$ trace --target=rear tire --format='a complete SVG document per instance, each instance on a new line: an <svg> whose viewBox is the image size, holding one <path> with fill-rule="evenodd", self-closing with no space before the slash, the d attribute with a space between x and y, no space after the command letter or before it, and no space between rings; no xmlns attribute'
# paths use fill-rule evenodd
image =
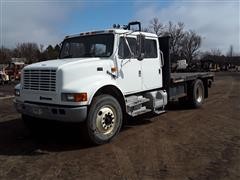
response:
<svg viewBox="0 0 240 180"><path fill-rule="evenodd" d="M98 145L106 143L113 139L115 137L116 137L120 130L121 129L123 116L121 107L119 103L113 96L107 95L101 95L94 98L88 114L88 117L86 123L88 136L92 143Z"/></svg>
<svg viewBox="0 0 240 180"><path fill-rule="evenodd" d="M190 92L190 102L192 106L192 107L197 108L201 107L202 103L203 105L204 99L204 86L202 80L198 79L194 81L191 86L190 90L189 94Z"/></svg>

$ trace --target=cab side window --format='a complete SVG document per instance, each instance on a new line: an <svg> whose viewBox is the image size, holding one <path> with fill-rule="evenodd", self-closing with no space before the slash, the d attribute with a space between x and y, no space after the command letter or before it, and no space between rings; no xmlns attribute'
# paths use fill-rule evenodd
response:
<svg viewBox="0 0 240 180"><path fill-rule="evenodd" d="M121 36L120 40L118 52L118 55L120 59L126 59L131 58L131 54L124 38L122 37ZM134 55L135 58L137 54L137 40L134 38L127 37L127 40L131 50Z"/></svg>
<svg viewBox="0 0 240 180"><path fill-rule="evenodd" d="M145 41L144 50L145 48L144 58L157 58L157 47L156 40L154 40L146 39Z"/></svg>

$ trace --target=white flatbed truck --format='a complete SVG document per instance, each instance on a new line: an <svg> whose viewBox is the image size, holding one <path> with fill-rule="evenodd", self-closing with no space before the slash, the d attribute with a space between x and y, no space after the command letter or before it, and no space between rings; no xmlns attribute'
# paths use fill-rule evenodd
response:
<svg viewBox="0 0 240 180"><path fill-rule="evenodd" d="M161 114L169 101L183 100L195 107L199 107L203 104L204 99L208 97L208 90L214 77L212 73L177 73L171 74L170 70L169 41L169 37L159 37L153 33L141 32L141 26L140 22L131 22L122 29L118 28L107 30L82 33L66 37L62 43L59 59L41 62L26 66L22 71L21 82L15 88L15 98L14 103L18 112L22 114L22 118L26 123L33 122L35 118L61 121L72 122L84 122L87 135L92 142L96 144L103 144L108 142L114 138L120 131L123 121L124 115L135 116L149 112ZM135 31L130 30L132 25L137 25L139 28Z"/></svg>

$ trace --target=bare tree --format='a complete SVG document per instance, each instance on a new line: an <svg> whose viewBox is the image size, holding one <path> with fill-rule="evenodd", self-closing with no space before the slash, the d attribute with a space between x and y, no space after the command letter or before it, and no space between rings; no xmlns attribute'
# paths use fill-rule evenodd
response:
<svg viewBox="0 0 240 180"><path fill-rule="evenodd" d="M42 44L40 44L39 49L42 54L44 47L44 45Z"/></svg>
<svg viewBox="0 0 240 180"><path fill-rule="evenodd" d="M151 30L150 29L145 27L145 28L142 29L143 32L151 32Z"/></svg>
<svg viewBox="0 0 240 180"><path fill-rule="evenodd" d="M168 25L164 26L164 25L160 23L158 18L154 18L150 21L150 25L149 28L145 31L149 31L155 33L159 36L164 35L166 35L170 36L170 50L171 62L175 62L180 59L184 58L188 60L189 62L198 55L198 50L200 46L201 42L201 37L194 32L193 31L189 31L189 32L184 30L184 23L180 22L179 21L176 25L170 21L169 21Z"/></svg>
<svg viewBox="0 0 240 180"><path fill-rule="evenodd" d="M152 32L158 35L159 36L163 35L164 33L164 27L162 23L160 23L159 19L155 17L156 18L154 18L150 21L150 25L149 28L150 32Z"/></svg>
<svg viewBox="0 0 240 180"><path fill-rule="evenodd" d="M210 54L210 55L215 56L221 56L222 54L221 50L219 49L211 49Z"/></svg>
<svg viewBox="0 0 240 180"><path fill-rule="evenodd" d="M38 45L35 43L21 43L17 44L15 49L14 50L14 56L17 57L23 57L27 59L27 63L32 63L38 61L38 58L40 54L40 51Z"/></svg>
<svg viewBox="0 0 240 180"><path fill-rule="evenodd" d="M47 54L47 59L54 59L58 58L59 52L60 52L60 48L59 45L57 45L54 47L51 45L49 45L46 49L45 53Z"/></svg>
<svg viewBox="0 0 240 180"><path fill-rule="evenodd" d="M3 47L1 47L0 50L0 64L6 64L10 61L11 57L11 50L7 48Z"/></svg>
<svg viewBox="0 0 240 180"><path fill-rule="evenodd" d="M198 55L200 46L201 44L201 36L200 36L193 31L189 31L184 33L184 37L181 42L181 51L182 55L187 61L189 63Z"/></svg>
<svg viewBox="0 0 240 180"><path fill-rule="evenodd" d="M10 49L3 47L0 48L0 64L6 64L10 62L11 62L11 58L26 58L26 63L28 63L28 64L36 62L51 59L57 59L60 51L60 47L58 44L53 47L54 46L50 45L45 49L44 50L44 45L39 45L39 46L35 43L25 42L27 43L18 43L14 49Z"/></svg>
<svg viewBox="0 0 240 180"><path fill-rule="evenodd" d="M179 21L177 25L174 25L170 20L169 22L165 34L168 34L170 37L170 46L171 60L174 62L181 58L181 50L183 49L182 46L182 41L185 35L184 28L184 23L180 22Z"/></svg>

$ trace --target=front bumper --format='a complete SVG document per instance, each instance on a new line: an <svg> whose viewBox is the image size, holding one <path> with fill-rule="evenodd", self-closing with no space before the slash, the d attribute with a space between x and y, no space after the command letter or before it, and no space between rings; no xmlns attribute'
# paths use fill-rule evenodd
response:
<svg viewBox="0 0 240 180"><path fill-rule="evenodd" d="M61 121L68 122L82 122L86 120L87 116L87 106L74 107L70 107L53 105L42 105L29 103L25 103L18 101L14 100L14 104L16 109L19 113L27 115L33 117L45 119Z"/></svg>

